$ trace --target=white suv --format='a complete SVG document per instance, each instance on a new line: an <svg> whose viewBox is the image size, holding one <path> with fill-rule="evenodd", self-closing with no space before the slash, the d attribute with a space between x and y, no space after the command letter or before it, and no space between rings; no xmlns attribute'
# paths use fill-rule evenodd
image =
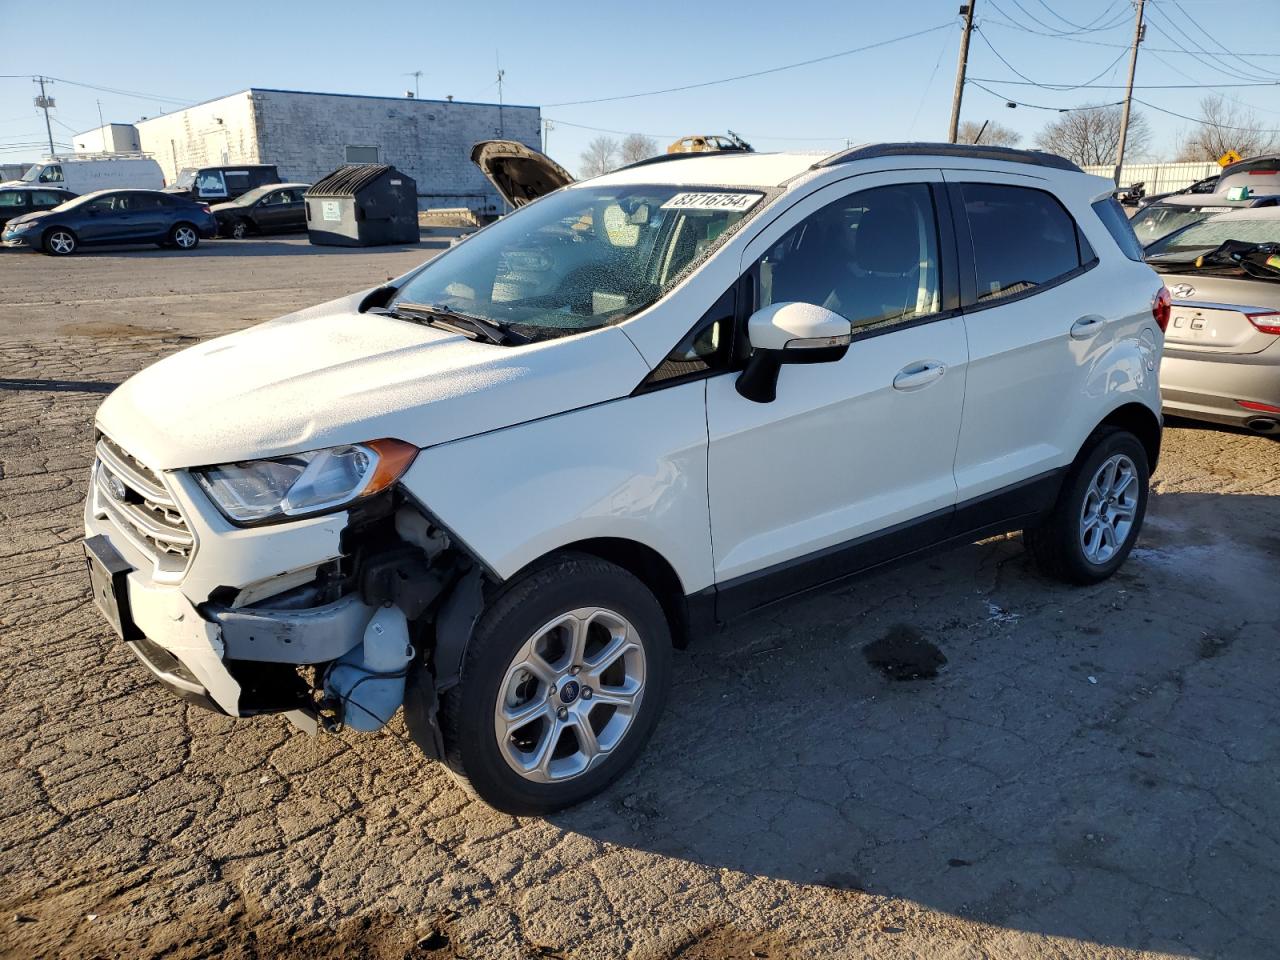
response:
<svg viewBox="0 0 1280 960"><path fill-rule="evenodd" d="M1076 584L1105 579L1126 559L1141 525L1162 430L1157 372L1169 302L1103 181L1045 153L897 143L824 157L748 153L661 157L530 199L511 190L519 209L409 274L382 286L187 349L135 375L99 409L97 453L85 515L90 573L98 606L135 653L171 690L235 717L282 711L304 727L377 729L401 707L414 740L492 805L513 812L549 811L593 795L629 766L655 727L670 681L674 647L763 604L926 549L1018 528L1043 571ZM566 181L528 152L491 176L507 185Z"/></svg>

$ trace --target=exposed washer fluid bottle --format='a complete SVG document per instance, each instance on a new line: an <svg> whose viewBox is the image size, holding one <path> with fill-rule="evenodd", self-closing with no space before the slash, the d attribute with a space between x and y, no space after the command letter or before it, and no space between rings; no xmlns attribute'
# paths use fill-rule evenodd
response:
<svg viewBox="0 0 1280 960"><path fill-rule="evenodd" d="M402 611L394 606L384 606L373 615L365 629L362 642L336 661L326 674L325 693L342 704L341 717L344 725L358 731L376 731L391 718L403 702L406 682L405 674L415 652L410 642L407 621Z"/></svg>

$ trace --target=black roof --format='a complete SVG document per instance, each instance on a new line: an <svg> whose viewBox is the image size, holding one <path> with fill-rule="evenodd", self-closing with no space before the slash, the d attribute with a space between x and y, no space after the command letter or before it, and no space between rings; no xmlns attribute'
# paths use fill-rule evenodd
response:
<svg viewBox="0 0 1280 960"><path fill-rule="evenodd" d="M320 179L307 190L306 196L353 196L383 175L395 169L391 164L364 163L362 164L347 164Z"/></svg>
<svg viewBox="0 0 1280 960"><path fill-rule="evenodd" d="M837 153L814 164L814 170L860 160L896 156L943 156L1030 164L1083 173L1080 167L1068 159L1047 152L994 146L944 143L905 142L863 145Z"/></svg>

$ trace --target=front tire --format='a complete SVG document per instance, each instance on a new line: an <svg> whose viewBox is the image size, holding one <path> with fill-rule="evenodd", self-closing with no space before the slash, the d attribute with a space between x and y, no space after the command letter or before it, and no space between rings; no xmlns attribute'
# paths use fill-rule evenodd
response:
<svg viewBox="0 0 1280 960"><path fill-rule="evenodd" d="M168 238L168 243L172 246L184 251L195 249L199 243L199 234L197 230L192 224L181 222L171 228Z"/></svg>
<svg viewBox="0 0 1280 960"><path fill-rule="evenodd" d="M67 256L73 254L78 247L78 239L74 232L66 228L54 227L45 233L42 244L44 252L53 256Z"/></svg>
<svg viewBox="0 0 1280 960"><path fill-rule="evenodd" d="M658 601L638 579L620 567L589 555L563 554L505 586L478 621L465 656L460 683L442 696L440 718L448 767L465 788L498 809L513 814L543 814L578 803L604 789L630 766L649 738L661 713L670 679L672 641L669 626Z"/></svg>
<svg viewBox="0 0 1280 960"><path fill-rule="evenodd" d="M243 219L237 219L232 225L230 229L230 237L237 240L243 240L248 236L250 231L248 222Z"/></svg>
<svg viewBox="0 0 1280 960"><path fill-rule="evenodd" d="M1023 531L1024 542L1040 572L1065 582L1086 585L1109 578L1126 560L1141 530L1149 494L1149 467L1145 448L1135 435L1118 427L1106 427L1096 431L1067 475L1052 513L1040 526Z"/></svg>

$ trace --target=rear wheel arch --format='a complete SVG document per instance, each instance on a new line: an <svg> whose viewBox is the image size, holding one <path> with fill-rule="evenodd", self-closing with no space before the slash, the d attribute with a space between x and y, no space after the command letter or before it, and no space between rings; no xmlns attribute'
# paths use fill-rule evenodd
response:
<svg viewBox="0 0 1280 960"><path fill-rule="evenodd" d="M1160 420L1150 408L1140 402L1130 402L1117 408L1110 413L1098 424L1091 436L1101 427L1114 426L1133 434L1142 444L1147 455L1149 472L1155 473L1160 451L1162 427Z"/></svg>

